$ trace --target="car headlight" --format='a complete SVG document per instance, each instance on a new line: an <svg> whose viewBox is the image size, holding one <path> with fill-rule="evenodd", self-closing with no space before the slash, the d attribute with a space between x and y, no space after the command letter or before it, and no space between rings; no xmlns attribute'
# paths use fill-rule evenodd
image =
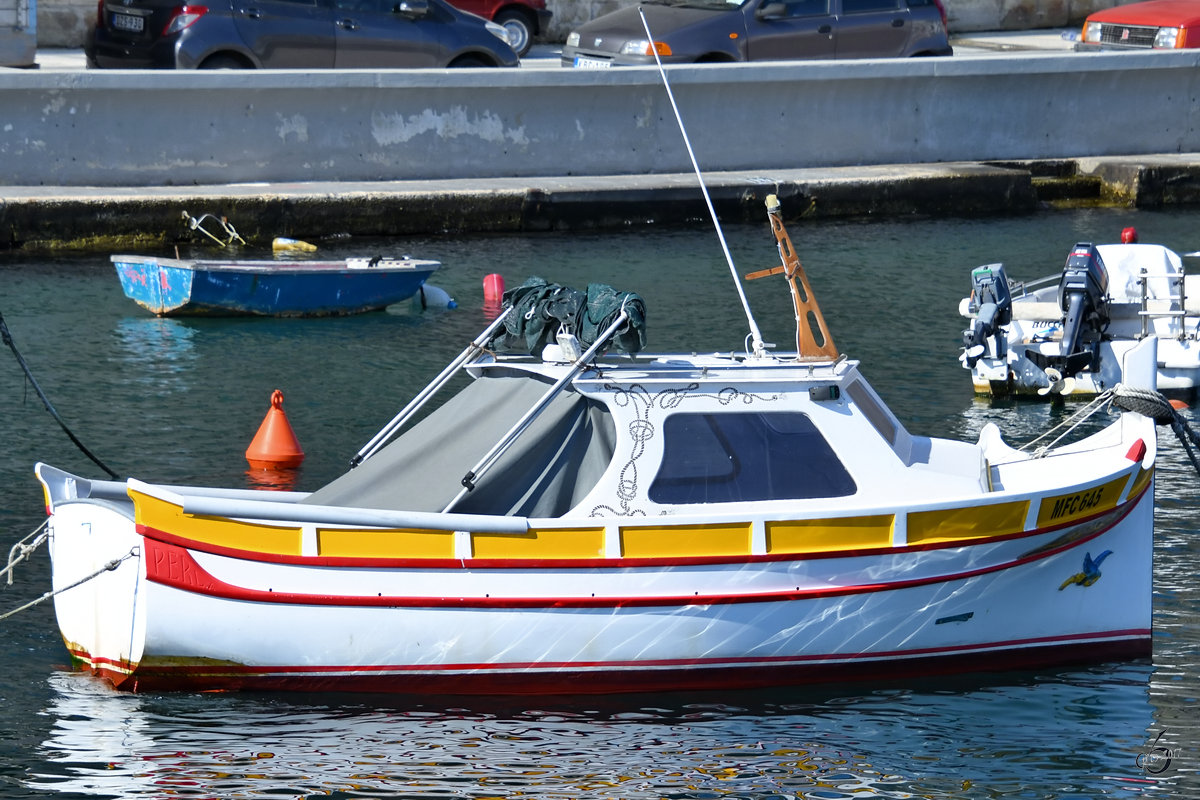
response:
<svg viewBox="0 0 1200 800"><path fill-rule="evenodd" d="M1082 38L1084 42L1095 43L1099 43L1101 40L1102 25L1099 23L1085 22Z"/></svg>
<svg viewBox="0 0 1200 800"><path fill-rule="evenodd" d="M580 40L580 35L578 31L573 31L566 37L566 46L571 47L578 47Z"/></svg>
<svg viewBox="0 0 1200 800"><path fill-rule="evenodd" d="M652 56L657 49L657 54L661 57L666 57L672 55L672 50L668 44L660 41L652 43L647 40L630 40L625 43L620 50L620 54L627 55L639 55Z"/></svg>
<svg viewBox="0 0 1200 800"><path fill-rule="evenodd" d="M486 26L487 30L502 41L511 46L514 44L510 39L510 35L508 29L500 25L490 21L487 21Z"/></svg>
<svg viewBox="0 0 1200 800"><path fill-rule="evenodd" d="M1172 49L1176 47L1180 36L1180 29L1176 27L1160 27L1157 32L1153 44L1153 48Z"/></svg>

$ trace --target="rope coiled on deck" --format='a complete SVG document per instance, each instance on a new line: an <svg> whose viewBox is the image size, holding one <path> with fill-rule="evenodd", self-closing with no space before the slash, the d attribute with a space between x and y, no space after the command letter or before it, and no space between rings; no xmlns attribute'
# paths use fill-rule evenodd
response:
<svg viewBox="0 0 1200 800"><path fill-rule="evenodd" d="M1136 388L1123 384L1119 384L1112 389L1111 404L1123 410L1134 412L1153 419L1159 425L1172 424L1180 415L1165 397L1157 391Z"/></svg>

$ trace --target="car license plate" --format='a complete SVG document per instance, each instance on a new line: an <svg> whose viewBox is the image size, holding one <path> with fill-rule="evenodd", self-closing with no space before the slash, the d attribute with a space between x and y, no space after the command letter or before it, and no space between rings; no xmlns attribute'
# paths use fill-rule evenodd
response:
<svg viewBox="0 0 1200 800"><path fill-rule="evenodd" d="M592 69L606 69L611 67L611 62L599 59L595 59L581 56L577 56L574 61L575 68Z"/></svg>
<svg viewBox="0 0 1200 800"><path fill-rule="evenodd" d="M112 16L112 26L117 29L132 32L142 32L144 28L144 18L137 16L117 13Z"/></svg>

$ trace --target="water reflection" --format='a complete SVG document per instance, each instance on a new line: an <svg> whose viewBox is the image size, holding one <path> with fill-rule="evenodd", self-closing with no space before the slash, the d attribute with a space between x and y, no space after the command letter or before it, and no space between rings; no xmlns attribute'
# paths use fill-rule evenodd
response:
<svg viewBox="0 0 1200 800"><path fill-rule="evenodd" d="M247 488L269 491L291 491L295 488L299 472L297 468L252 468L246 470L245 474L247 479L246 484Z"/></svg>
<svg viewBox="0 0 1200 800"><path fill-rule="evenodd" d="M119 342L118 357L123 361L122 370L133 381L158 391L185 391L189 388L187 376L197 357L194 343L195 329L178 320L158 317L137 318L125 317L117 321L114 331Z"/></svg>
<svg viewBox="0 0 1200 800"><path fill-rule="evenodd" d="M30 789L90 795L245 798L291 796L413 797L417 796L577 798L581 796L633 798L914 797L1044 796L1029 789L1054 783L1086 787L1151 785L1135 762L1154 740L1146 688L1153 667L1137 662L1060 674L1017 674L1002 678L940 679L922 685L815 691L780 691L624 698L457 699L212 694L155 696L118 694L80 673L54 673L50 678L52 728L38 755L43 766L26 781ZM1149 777L1160 787L1174 772ZM960 723L969 717L979 721L967 732Z"/></svg>

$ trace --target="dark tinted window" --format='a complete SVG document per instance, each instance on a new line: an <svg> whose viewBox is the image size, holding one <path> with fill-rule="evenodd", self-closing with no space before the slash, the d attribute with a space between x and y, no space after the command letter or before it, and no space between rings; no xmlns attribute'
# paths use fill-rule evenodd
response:
<svg viewBox="0 0 1200 800"><path fill-rule="evenodd" d="M647 494L652 501L662 504L709 503L846 496L856 492L856 484L806 414L790 412L763 413L677 414L668 417L663 425L664 455L660 469Z"/></svg>
<svg viewBox="0 0 1200 800"><path fill-rule="evenodd" d="M791 0L785 3L785 17L821 16L829 14L829 10L830 0Z"/></svg>
<svg viewBox="0 0 1200 800"><path fill-rule="evenodd" d="M842 0L843 13L854 13L875 12L896 10L901 7L902 0Z"/></svg>

